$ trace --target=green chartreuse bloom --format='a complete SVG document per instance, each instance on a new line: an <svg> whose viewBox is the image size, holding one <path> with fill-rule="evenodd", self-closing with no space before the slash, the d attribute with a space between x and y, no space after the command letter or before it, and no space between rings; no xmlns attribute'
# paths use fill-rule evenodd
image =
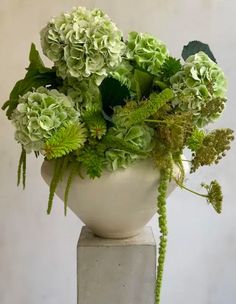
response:
<svg viewBox="0 0 236 304"><path fill-rule="evenodd" d="M80 79L92 77L98 86L110 71L117 67L121 61L121 57L125 49L125 45L122 41L122 34L108 16L98 9L95 9L90 11L83 7L73 8L71 13L64 13L57 17L53 18L41 32L41 41L43 52L49 59L53 61L58 71L58 75L64 78L71 76Z"/></svg>
<svg viewBox="0 0 236 304"><path fill-rule="evenodd" d="M99 88L94 82L92 79L85 79L81 81L73 77L69 77L65 79L62 91L73 100L74 104L74 107L80 111L86 110L87 109L94 108L101 109L102 107L101 96Z"/></svg>
<svg viewBox="0 0 236 304"><path fill-rule="evenodd" d="M168 51L164 43L156 38L148 34L144 33L131 32L128 36L127 46L128 50L127 51L127 58L134 61L137 65L139 67L154 75L156 75L160 72L160 68L163 63L168 56Z"/></svg>
<svg viewBox="0 0 236 304"><path fill-rule="evenodd" d="M36 91L27 93L19 98L19 102L17 107L14 111L11 118L13 123L16 127L15 138L22 145L28 154L32 151L39 151L42 149L44 142L50 138L58 129L67 123L79 121L78 120L80 113L73 108L73 103L71 99L56 90L49 90L43 87L39 87Z"/></svg>
<svg viewBox="0 0 236 304"><path fill-rule="evenodd" d="M134 148L140 149L140 151L147 151L146 157L149 156L148 152L152 151L153 145L153 141L152 141L154 133L153 129L145 125L137 125L130 128L124 128L116 127L110 128L107 134L109 136L114 136L120 139L129 144L133 145ZM107 168L114 171L120 168L126 168L130 165L137 160L145 158L143 155L139 155L135 153L128 151L116 148L111 148L106 151L105 156L106 158Z"/></svg>
<svg viewBox="0 0 236 304"><path fill-rule="evenodd" d="M200 52L189 57L181 70L171 77L170 81L173 89L176 95L176 97L172 104L182 111L191 111L194 115L199 126L202 126L211 121L219 117L219 115L223 108L222 104L225 102L226 98L227 82L222 69L203 52Z"/></svg>

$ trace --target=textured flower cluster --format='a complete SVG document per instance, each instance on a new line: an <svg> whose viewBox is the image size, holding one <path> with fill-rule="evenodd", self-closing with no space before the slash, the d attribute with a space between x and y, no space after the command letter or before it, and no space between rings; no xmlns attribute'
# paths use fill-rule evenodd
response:
<svg viewBox="0 0 236 304"><path fill-rule="evenodd" d="M139 67L149 72L154 75L156 75L160 72L160 68L163 63L168 56L168 50L163 42L148 34L144 33L131 32L128 37L127 46L128 50L127 51L127 58L134 61L137 65Z"/></svg>
<svg viewBox="0 0 236 304"><path fill-rule="evenodd" d="M122 140L126 143L133 145L134 147L143 151L150 152L154 146L152 141L154 133L153 129L144 125L145 126L138 125L127 129L125 128L111 128L108 135L111 135L117 138ZM107 166L109 170L116 170L120 168L126 168L134 162L142 158L142 156L122 149L112 148L106 151L106 160Z"/></svg>
<svg viewBox="0 0 236 304"><path fill-rule="evenodd" d="M182 111L190 111L195 115L196 121L200 126L202 126L218 117L223 108L222 103L225 102L227 86L226 78L221 68L214 62L203 52L200 52L189 57L179 72L172 76L170 80L173 89L176 95L173 104ZM210 116L207 110L209 107L214 108ZM218 109L215 108L214 104L219 104ZM208 114L208 115L204 115L204 111Z"/></svg>
<svg viewBox="0 0 236 304"><path fill-rule="evenodd" d="M51 137L54 133L56 131L66 123L78 121L79 116L79 112L74 109L72 100L63 94L58 92L57 90L49 90L43 87L39 87L36 91L27 93L20 98L17 108L14 111L12 115L12 121L16 128L15 139L23 146L27 153L34 151L40 151L42 148L45 141Z"/></svg>
<svg viewBox="0 0 236 304"><path fill-rule="evenodd" d="M95 9L90 11L80 7L75 9L70 13L63 14L51 20L48 24L41 32L41 42L44 54L53 61L57 68L58 74L63 78L70 76L80 79L91 77L98 85L121 61L121 57L126 47L122 41L122 35L114 23L99 9Z"/></svg>

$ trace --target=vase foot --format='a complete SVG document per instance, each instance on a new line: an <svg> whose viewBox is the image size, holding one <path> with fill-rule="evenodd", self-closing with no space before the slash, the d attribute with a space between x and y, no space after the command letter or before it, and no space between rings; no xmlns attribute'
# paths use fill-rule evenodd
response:
<svg viewBox="0 0 236 304"><path fill-rule="evenodd" d="M107 232L105 233L94 230L92 230L94 234L95 235L101 238L106 239L127 239L132 238L140 234L143 230L144 229L140 229L138 230L122 233L111 233Z"/></svg>

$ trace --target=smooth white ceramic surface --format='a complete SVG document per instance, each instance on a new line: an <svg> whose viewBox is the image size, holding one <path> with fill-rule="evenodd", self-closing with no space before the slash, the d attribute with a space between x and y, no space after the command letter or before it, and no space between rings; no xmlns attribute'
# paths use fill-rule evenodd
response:
<svg viewBox="0 0 236 304"><path fill-rule="evenodd" d="M91 179L86 174L83 180L78 174L73 179L69 194L68 203L68 207L96 234L102 237L109 238L128 238L138 234L145 225L153 216L156 212L156 204L160 177L160 173L151 160L144 160L136 163L126 169L122 169L112 172L105 170L100 178ZM41 173L45 181L49 184L52 178L54 163L49 161L44 161L42 166ZM68 173L59 184L56 190L56 194L63 200L66 187L67 177ZM176 182L170 181L168 188L168 195L176 186ZM173 173L177 178L179 174L179 169L175 165Z"/></svg>

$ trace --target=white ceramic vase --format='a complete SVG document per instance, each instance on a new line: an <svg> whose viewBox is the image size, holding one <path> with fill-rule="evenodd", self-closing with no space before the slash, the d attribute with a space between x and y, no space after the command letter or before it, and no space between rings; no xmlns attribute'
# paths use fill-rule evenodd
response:
<svg viewBox="0 0 236 304"><path fill-rule="evenodd" d="M154 215L156 212L157 193L157 188L159 184L160 176L159 170L153 167L153 163L149 160L141 161L126 169L123 169L112 172L104 171L101 177L93 180L88 177L82 179L78 176L74 177L69 193L68 206L96 235L106 238L128 238L137 235ZM44 161L42 165L41 172L42 176L49 186L52 177L53 167L53 163L49 161ZM56 192L59 198L63 200L67 180L66 176L58 185ZM176 185L173 181L169 183L168 194L175 189ZM174 175L176 176L180 173L177 165L174 169Z"/></svg>

